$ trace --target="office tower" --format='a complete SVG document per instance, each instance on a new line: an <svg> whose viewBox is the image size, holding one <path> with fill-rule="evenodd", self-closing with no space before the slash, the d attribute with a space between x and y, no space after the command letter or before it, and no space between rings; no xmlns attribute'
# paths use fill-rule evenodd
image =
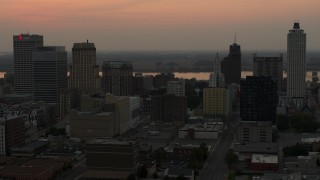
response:
<svg viewBox="0 0 320 180"><path fill-rule="evenodd" d="M59 103L59 93L68 88L67 79L67 52L65 51L65 47L61 46L46 46L37 48L37 50L32 53L34 82L34 100L37 101L43 100L47 103Z"/></svg>
<svg viewBox="0 0 320 180"><path fill-rule="evenodd" d="M223 87L225 85L224 82L225 81L224 74L221 73L221 62L219 57L218 54L217 55L214 62L214 69L213 73L210 74L209 81L209 87Z"/></svg>
<svg viewBox="0 0 320 180"><path fill-rule="evenodd" d="M86 143L87 151L87 159L86 163L87 167L86 178L93 179L126 179L136 168L138 164L139 160L139 141L135 139L122 139L100 138L96 138L91 140Z"/></svg>
<svg viewBox="0 0 320 180"><path fill-rule="evenodd" d="M240 45L237 44L236 41L231 45L230 44L229 55L222 60L224 61L221 61L221 73L223 73L225 77L225 84L227 85L233 83L238 84L240 83L241 75L241 52Z"/></svg>
<svg viewBox="0 0 320 180"><path fill-rule="evenodd" d="M11 148L23 145L25 142L25 125L24 116L20 115L6 115L3 111L0 115L0 156L6 156L11 153L10 152L10 148Z"/></svg>
<svg viewBox="0 0 320 180"><path fill-rule="evenodd" d="M116 96L127 96L132 95L133 75L133 68L131 62L125 61L105 61L102 68L103 80L104 93L110 93Z"/></svg>
<svg viewBox="0 0 320 180"><path fill-rule="evenodd" d="M287 84L287 96L293 103L299 107L303 106L303 98L305 97L305 93L306 85L305 87L306 71L305 61L306 51L306 33L304 33L304 30L300 29L300 26L298 22L295 22L293 28L289 32L287 36L287 77L288 75Z"/></svg>
<svg viewBox="0 0 320 180"><path fill-rule="evenodd" d="M178 79L180 80L173 81L169 81L167 84L167 94L172 94L176 96L185 96L185 80L183 79Z"/></svg>
<svg viewBox="0 0 320 180"><path fill-rule="evenodd" d="M228 116L228 115L231 111L231 104L229 96L229 92L228 89L222 88L205 88L203 91L203 113L204 117L213 118L224 118Z"/></svg>
<svg viewBox="0 0 320 180"><path fill-rule="evenodd" d="M184 96L165 95L161 96L155 96L151 98L151 121L159 122L159 121L163 122L167 122L175 124L183 124L187 119L187 98L188 97Z"/></svg>
<svg viewBox="0 0 320 180"><path fill-rule="evenodd" d="M277 88L276 83L270 76L247 76L245 80L241 80L240 85L241 88L240 93L240 116L242 121L270 121L275 122L276 118L277 93Z"/></svg>
<svg viewBox="0 0 320 180"><path fill-rule="evenodd" d="M135 73L135 76L133 78L133 94L135 95L139 95L143 94L144 88L144 81L143 74L141 73Z"/></svg>
<svg viewBox="0 0 320 180"><path fill-rule="evenodd" d="M13 38L14 63L14 67L15 81L14 80L15 91L20 94L20 93L27 94L33 94L33 73L32 52L38 47L44 46L43 45L43 36L39 35L19 34L21 35L14 35Z"/></svg>
<svg viewBox="0 0 320 180"><path fill-rule="evenodd" d="M253 76L271 76L273 80L275 80L277 83L277 92L280 93L282 89L283 71L283 56L281 53L279 57L258 57L255 53L253 56Z"/></svg>
<svg viewBox="0 0 320 180"><path fill-rule="evenodd" d="M153 86L156 88L163 88L164 86L164 89L167 85L167 82L172 81L174 80L175 76L173 73L160 73L162 74L155 75L153 79Z"/></svg>
<svg viewBox="0 0 320 180"><path fill-rule="evenodd" d="M93 92L96 88L96 77L98 77L99 76L98 67L96 64L96 49L94 43L90 43L87 41L88 42L80 43L74 43L72 50L72 65L70 75L70 83L69 87L75 89L76 89L82 92Z"/></svg>

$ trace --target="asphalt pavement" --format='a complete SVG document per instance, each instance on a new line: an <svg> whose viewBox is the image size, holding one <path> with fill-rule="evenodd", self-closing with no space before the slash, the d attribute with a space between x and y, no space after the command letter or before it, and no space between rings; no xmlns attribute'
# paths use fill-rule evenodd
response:
<svg viewBox="0 0 320 180"><path fill-rule="evenodd" d="M238 124L237 117L233 122L231 122L227 130L223 132L216 145L215 146L214 150L211 151L208 159L204 166L200 172L198 180L224 180L227 176L228 169L224 159L227 152L230 148L234 139L235 134L236 134Z"/></svg>

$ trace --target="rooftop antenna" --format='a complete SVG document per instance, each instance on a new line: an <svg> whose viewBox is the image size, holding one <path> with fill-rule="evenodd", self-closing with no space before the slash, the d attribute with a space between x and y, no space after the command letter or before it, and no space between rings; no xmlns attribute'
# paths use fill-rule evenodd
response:
<svg viewBox="0 0 320 180"><path fill-rule="evenodd" d="M236 34L235 32L234 39L234 43L235 45L237 41L236 40Z"/></svg>
<svg viewBox="0 0 320 180"><path fill-rule="evenodd" d="M88 44L88 40L87 38L87 42Z"/></svg>

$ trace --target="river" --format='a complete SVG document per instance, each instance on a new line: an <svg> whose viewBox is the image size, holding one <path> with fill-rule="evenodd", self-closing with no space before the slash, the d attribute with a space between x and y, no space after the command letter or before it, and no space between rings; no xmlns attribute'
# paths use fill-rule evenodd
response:
<svg viewBox="0 0 320 180"><path fill-rule="evenodd" d="M210 73L208 72L175 72L175 77L180 78L188 79L195 78L198 80L208 80L209 78ZM251 71L242 71L241 73L241 77L244 78L247 76L252 76L253 72ZM307 81L311 81L312 79L312 73L311 71L307 71L306 79ZM160 74L157 72L145 72L147 73L143 73L143 75L153 75ZM3 78L5 73L6 72L0 72L0 78ZM284 77L288 76L286 75L288 74L284 73ZM320 71L318 71L318 74L320 74ZM101 73L100 74L101 76Z"/></svg>

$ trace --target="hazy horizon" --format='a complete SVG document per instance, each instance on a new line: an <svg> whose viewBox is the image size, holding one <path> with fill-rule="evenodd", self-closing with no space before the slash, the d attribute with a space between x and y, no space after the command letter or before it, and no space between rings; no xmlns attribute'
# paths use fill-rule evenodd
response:
<svg viewBox="0 0 320 180"><path fill-rule="evenodd" d="M39 34L44 35L44 45L64 45L69 52L74 42L85 42L88 38L89 42L94 42L98 51L222 51L226 51L234 41L234 34L237 33L237 40L243 51L248 50L260 51L265 50L285 50L288 30L292 28L294 20L299 19L301 27L307 34L307 50L318 50L320 39L319 32L320 28L318 8L319 0L240 0L236 1L222 0L111 0L94 0L90 1L78 0L59 0L51 1L29 0L2 0L0 10L0 23L2 27L2 32L0 36L0 51L12 51L12 36L22 33Z"/></svg>

